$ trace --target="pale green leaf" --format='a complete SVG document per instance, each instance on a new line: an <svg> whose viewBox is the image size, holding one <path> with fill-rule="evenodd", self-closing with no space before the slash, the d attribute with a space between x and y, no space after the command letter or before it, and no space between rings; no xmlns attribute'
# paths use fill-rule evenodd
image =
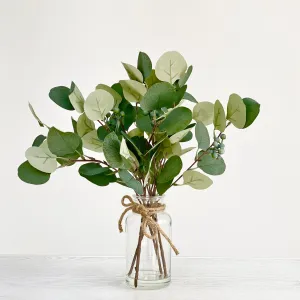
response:
<svg viewBox="0 0 300 300"><path fill-rule="evenodd" d="M85 113L84 113L78 118L77 125L77 134L81 137L82 137L91 131L95 130L95 126L94 122L87 117Z"/></svg>
<svg viewBox="0 0 300 300"><path fill-rule="evenodd" d="M94 130L89 132L82 137L83 147L89 150L96 152L103 152L103 142L99 140L97 133L97 130Z"/></svg>
<svg viewBox="0 0 300 300"><path fill-rule="evenodd" d="M208 131L206 127L202 122L198 122L195 127L195 136L197 140L198 144L198 148L205 150L209 148L210 144L210 139Z"/></svg>
<svg viewBox="0 0 300 300"><path fill-rule="evenodd" d="M122 100L122 96L116 91L112 88L107 85L103 84L99 84L96 86L96 90L99 89L105 90L106 91L112 95L115 101L114 105L114 109L115 108L119 107L119 103L120 104Z"/></svg>
<svg viewBox="0 0 300 300"><path fill-rule="evenodd" d="M181 150L181 156L195 149L197 147L188 147L186 148Z"/></svg>
<svg viewBox="0 0 300 300"><path fill-rule="evenodd" d="M206 189L211 186L213 182L212 181L211 179L203 174L196 171L190 170L186 171L183 174L184 185L188 185L195 189L197 189L201 190Z"/></svg>
<svg viewBox="0 0 300 300"><path fill-rule="evenodd" d="M226 118L236 127L240 129L242 129L244 126L246 122L246 106L240 96L236 94L231 94L229 98L229 99L227 107L227 114Z"/></svg>
<svg viewBox="0 0 300 300"><path fill-rule="evenodd" d="M131 188L138 194L143 194L143 188L142 184L133 177L128 171L124 170L119 170L119 175L121 179L127 186Z"/></svg>
<svg viewBox="0 0 300 300"><path fill-rule="evenodd" d="M29 108L32 114L38 123L41 127L44 127L45 125L39 118L36 114L31 104L29 102L28 104Z"/></svg>
<svg viewBox="0 0 300 300"><path fill-rule="evenodd" d="M123 89L123 93L126 100L130 102L140 102L143 97L147 91L147 89L144 84L141 83L133 80L120 80L120 83Z"/></svg>
<svg viewBox="0 0 300 300"><path fill-rule="evenodd" d="M189 78L192 72L193 68L192 66L189 66L186 72L186 73L183 74L180 78L178 82L179 87L181 87L185 85Z"/></svg>
<svg viewBox="0 0 300 300"><path fill-rule="evenodd" d="M89 119L93 121L98 120L103 120L108 112L112 110L115 104L115 101L112 95L108 92L102 89L98 89L93 92L88 96L84 105L84 109L86 114Z"/></svg>
<svg viewBox="0 0 300 300"><path fill-rule="evenodd" d="M29 147L25 153L25 155L28 161L33 167L42 172L49 173L51 173L55 171L57 167L57 163L56 159L50 152L50 150L47 154L44 148L40 147Z"/></svg>
<svg viewBox="0 0 300 300"><path fill-rule="evenodd" d="M210 102L206 101L204 101L196 104L193 109L193 119L197 122L201 122L205 125L209 125L212 124L214 115L214 104Z"/></svg>
<svg viewBox="0 0 300 300"><path fill-rule="evenodd" d="M169 138L172 145L173 144L179 142L190 132L191 128L187 128L189 129L186 129L176 133Z"/></svg>
<svg viewBox="0 0 300 300"><path fill-rule="evenodd" d="M136 128L132 129L132 130L128 132L128 135L130 138L136 136L144 136L144 131L143 131L138 128Z"/></svg>
<svg viewBox="0 0 300 300"><path fill-rule="evenodd" d="M201 158L197 165L200 169L201 169L206 173L212 175L220 175L224 173L226 168L225 162L224 161L222 157L220 155L217 159L213 158L211 154L203 154L202 150L199 154L200 157L201 155Z"/></svg>
<svg viewBox="0 0 300 300"><path fill-rule="evenodd" d="M123 63L122 63L130 79L133 80L141 82L143 82L143 76L141 72L135 67L129 64Z"/></svg>
<svg viewBox="0 0 300 300"><path fill-rule="evenodd" d="M155 69L156 77L162 81L168 82L172 84L184 74L187 68L187 64L185 60L181 54L175 51L171 51L164 53L158 60L155 67Z"/></svg>
<svg viewBox="0 0 300 300"><path fill-rule="evenodd" d="M69 94L69 99L71 103L75 110L79 113L83 113L84 111L84 98L82 94L74 82L72 82L71 85L71 94Z"/></svg>
<svg viewBox="0 0 300 300"><path fill-rule="evenodd" d="M218 100L217 99L214 105L214 119L213 123L214 123L215 130L219 130L220 132L224 132L226 128L226 121L225 112L223 107L220 101Z"/></svg>

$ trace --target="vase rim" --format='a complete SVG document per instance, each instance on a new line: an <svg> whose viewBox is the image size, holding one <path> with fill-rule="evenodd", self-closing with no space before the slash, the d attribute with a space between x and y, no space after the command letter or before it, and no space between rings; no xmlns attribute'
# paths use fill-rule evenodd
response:
<svg viewBox="0 0 300 300"><path fill-rule="evenodd" d="M143 202L145 201L158 202L162 202L160 201L164 200L165 195L158 195L152 196L148 195L142 196L144 195L135 195L137 194L133 195L134 199L138 200L142 200Z"/></svg>

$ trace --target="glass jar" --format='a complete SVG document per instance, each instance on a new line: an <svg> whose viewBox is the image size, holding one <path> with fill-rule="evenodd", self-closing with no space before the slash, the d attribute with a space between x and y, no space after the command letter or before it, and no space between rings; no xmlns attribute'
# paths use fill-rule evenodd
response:
<svg viewBox="0 0 300 300"><path fill-rule="evenodd" d="M125 222L126 230L126 281L127 285L133 288L146 289L157 289L167 286L171 280L171 246L158 230L156 235L154 228L148 225L145 229L150 238L143 234L143 228L142 224L144 220L140 213L130 212L127 217ZM146 208L157 207L161 206L162 210L151 214L151 218L155 221L168 237L171 239L171 218L169 214L165 212L162 206L164 205L162 196L134 196L133 200L138 203L143 204Z"/></svg>

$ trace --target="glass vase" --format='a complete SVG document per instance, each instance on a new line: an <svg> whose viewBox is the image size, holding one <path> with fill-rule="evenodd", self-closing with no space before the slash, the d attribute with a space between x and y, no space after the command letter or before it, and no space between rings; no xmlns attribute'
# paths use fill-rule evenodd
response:
<svg viewBox="0 0 300 300"><path fill-rule="evenodd" d="M142 215L134 212L130 212L127 217L125 222L126 240L126 281L127 285L133 288L144 289L158 289L167 286L171 280L171 246L161 233L160 231L155 232L154 228L148 225L143 228L143 223L144 219ZM159 226L167 236L171 239L171 226L172 224L170 215L164 210L149 215ZM148 208L164 205L162 196L134 196L134 201ZM146 231L147 236L142 232Z"/></svg>

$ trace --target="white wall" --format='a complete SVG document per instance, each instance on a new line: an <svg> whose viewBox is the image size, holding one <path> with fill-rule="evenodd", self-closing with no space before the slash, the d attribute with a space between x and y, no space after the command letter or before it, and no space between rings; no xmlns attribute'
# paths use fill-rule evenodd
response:
<svg viewBox="0 0 300 300"><path fill-rule="evenodd" d="M33 104L38 114L44 121L64 130L71 130L70 113L56 106L48 97L49 89L57 85L68 85L73 79L86 96L100 82L110 84L127 77L120 61L135 64L139 50L147 52L154 62L166 50L178 50L195 68L189 84L189 90L200 101L227 101L229 94L233 92L254 98L261 103L261 115L253 126L243 132L231 127L228 131L227 150L225 157L228 167L224 176L214 178L214 186L203 192L184 187L175 188L168 193L167 204L174 221L173 240L183 256L266 257L300 257L299 145L298 130L299 126L300 40L299 1L257 0L205 0L126 1L32 0L22 1L0 0L0 27L1 137L0 254L124 255L124 236L118 233L117 220L122 210L119 198L129 191L117 185L102 188L95 186L78 176L76 166L57 172L45 186L26 185L17 178L17 167L24 159L24 152L38 133L47 133L39 128L26 106L28 101ZM192 154L185 159L193 160Z"/></svg>

